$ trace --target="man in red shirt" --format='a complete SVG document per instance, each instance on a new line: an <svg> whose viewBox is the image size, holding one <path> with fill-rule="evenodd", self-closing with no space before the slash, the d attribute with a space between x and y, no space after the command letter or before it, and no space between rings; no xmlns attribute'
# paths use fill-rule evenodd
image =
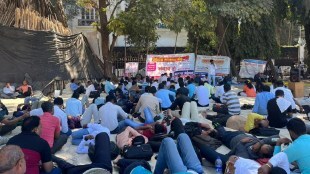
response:
<svg viewBox="0 0 310 174"><path fill-rule="evenodd" d="M54 111L54 107L52 103L50 102L46 102L42 103L41 107L44 113L41 117L40 115L41 120L42 130L40 137L47 141L51 149L53 155L55 153L62 148L63 145L67 142L68 136L65 134L60 134L60 122L58 118L54 116L53 117Z"/></svg>

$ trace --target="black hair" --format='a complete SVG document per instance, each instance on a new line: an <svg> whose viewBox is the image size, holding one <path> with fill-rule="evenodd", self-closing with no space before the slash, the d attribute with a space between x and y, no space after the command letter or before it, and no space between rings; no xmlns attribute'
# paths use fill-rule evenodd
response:
<svg viewBox="0 0 310 174"><path fill-rule="evenodd" d="M179 86L182 87L184 87L185 86L183 81L181 81L180 83L179 81Z"/></svg>
<svg viewBox="0 0 310 174"><path fill-rule="evenodd" d="M40 117L36 116L30 116L32 117L28 117L23 120L21 129L23 133L24 132L32 132L34 128L38 127L40 123Z"/></svg>
<svg viewBox="0 0 310 174"><path fill-rule="evenodd" d="M157 134L163 133L163 134L167 133L167 130L164 125L160 124L155 124L154 127L154 133Z"/></svg>
<svg viewBox="0 0 310 174"><path fill-rule="evenodd" d="M164 86L166 86L162 83L161 82L158 86L158 89L164 89Z"/></svg>
<svg viewBox="0 0 310 174"><path fill-rule="evenodd" d="M109 77L106 78L107 81L111 81L111 78Z"/></svg>
<svg viewBox="0 0 310 174"><path fill-rule="evenodd" d="M253 87L253 86L250 80L246 80L245 83L246 86L250 89L254 88Z"/></svg>
<svg viewBox="0 0 310 174"><path fill-rule="evenodd" d="M72 83L76 80L74 79L75 78L71 79L71 83Z"/></svg>
<svg viewBox="0 0 310 174"><path fill-rule="evenodd" d="M132 86L137 84L136 80L135 82L134 80L132 83Z"/></svg>
<svg viewBox="0 0 310 174"><path fill-rule="evenodd" d="M229 84L224 84L224 91L226 92L231 90L231 85Z"/></svg>
<svg viewBox="0 0 310 174"><path fill-rule="evenodd" d="M284 91L282 90L277 90L275 91L275 95L276 97L280 96L284 96Z"/></svg>
<svg viewBox="0 0 310 174"><path fill-rule="evenodd" d="M78 92L74 92L71 97L72 98L80 99L79 98L80 94Z"/></svg>
<svg viewBox="0 0 310 174"><path fill-rule="evenodd" d="M146 86L145 88L145 92L148 93L149 93L151 87L150 86Z"/></svg>
<svg viewBox="0 0 310 174"><path fill-rule="evenodd" d="M162 83L165 87L167 83L167 81L162 81Z"/></svg>
<svg viewBox="0 0 310 174"><path fill-rule="evenodd" d="M277 87L281 87L284 86L284 85L283 81L280 80L276 82Z"/></svg>
<svg viewBox="0 0 310 174"><path fill-rule="evenodd" d="M43 112L52 112L53 111L53 107L54 107L53 103L46 101L47 102L43 102L41 105L41 109L42 107Z"/></svg>
<svg viewBox="0 0 310 174"><path fill-rule="evenodd" d="M305 121L303 121L299 118L292 118L292 119L288 121L287 126L287 128L288 130L293 132L298 136L305 134L306 134L306 126L304 122Z"/></svg>
<svg viewBox="0 0 310 174"><path fill-rule="evenodd" d="M175 89L175 86L174 85L170 85L170 89Z"/></svg>
<svg viewBox="0 0 310 174"><path fill-rule="evenodd" d="M204 83L201 79L199 82L199 86L203 86L204 84Z"/></svg>
<svg viewBox="0 0 310 174"><path fill-rule="evenodd" d="M153 86L151 87L149 92L153 94L155 94L157 90L156 91L156 87Z"/></svg>
<svg viewBox="0 0 310 174"><path fill-rule="evenodd" d="M116 97L113 95L109 95L107 96L106 97L106 102L115 102L116 101Z"/></svg>
<svg viewBox="0 0 310 174"><path fill-rule="evenodd" d="M64 102L62 98L60 97L58 97L54 99L54 105L63 105Z"/></svg>
<svg viewBox="0 0 310 174"><path fill-rule="evenodd" d="M262 91L270 92L270 87L267 85L263 85L262 87Z"/></svg>

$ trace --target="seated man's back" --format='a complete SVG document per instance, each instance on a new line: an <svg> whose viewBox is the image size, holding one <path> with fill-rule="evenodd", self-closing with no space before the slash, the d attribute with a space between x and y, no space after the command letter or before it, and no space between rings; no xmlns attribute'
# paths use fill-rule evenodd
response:
<svg viewBox="0 0 310 174"><path fill-rule="evenodd" d="M78 100L79 96L79 94L77 93L73 93L72 98L68 99L66 103L66 107L65 111L68 116L72 116L74 117L82 115L82 104L80 100Z"/></svg>

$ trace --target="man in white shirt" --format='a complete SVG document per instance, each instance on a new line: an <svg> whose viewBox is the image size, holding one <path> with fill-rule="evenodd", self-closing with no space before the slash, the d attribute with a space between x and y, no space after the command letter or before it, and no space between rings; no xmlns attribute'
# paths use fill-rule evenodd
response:
<svg viewBox="0 0 310 174"><path fill-rule="evenodd" d="M110 130L111 134L117 134L122 131L125 127L125 121L123 120L119 122L118 119L119 116L124 119L128 118L128 114L119 106L115 104L116 100L116 97L112 95L108 95L106 98L106 104L99 108L99 116L101 119L101 125L108 128Z"/></svg>
<svg viewBox="0 0 310 174"><path fill-rule="evenodd" d="M296 108L296 104L294 100L293 94L292 94L291 90L288 89L284 87L283 81L277 81L276 84L277 88L275 88L272 92L274 95L275 93L275 91L280 90L282 90L284 93L284 98L290 102L291 102L291 106L294 111Z"/></svg>
<svg viewBox="0 0 310 174"><path fill-rule="evenodd" d="M6 99L17 98L15 97L19 94L15 92L15 87L10 85L10 83L6 83L6 86L4 87L2 92L1 93L1 97Z"/></svg>
<svg viewBox="0 0 310 174"><path fill-rule="evenodd" d="M89 96L92 91L96 91L95 87L94 86L91 81L87 81L86 87L86 91L81 101L84 106L85 103L88 107L89 103L88 99L89 97Z"/></svg>
<svg viewBox="0 0 310 174"><path fill-rule="evenodd" d="M152 88L154 86L157 90L158 88L158 84L159 86L158 80L153 80L155 81L151 84Z"/></svg>
<svg viewBox="0 0 310 174"><path fill-rule="evenodd" d="M83 112L83 107L82 103L79 99L79 93L75 93L75 91L72 95L72 97L68 99L66 103L66 107L65 111L68 117L68 121L69 127L70 129L81 128L81 124L80 124L82 112Z"/></svg>
<svg viewBox="0 0 310 174"><path fill-rule="evenodd" d="M224 86L222 82L221 81L218 85L218 86L215 87L215 93L213 97L211 94L211 98L217 103L222 103L221 100L222 97L225 92L224 90Z"/></svg>
<svg viewBox="0 0 310 174"><path fill-rule="evenodd" d="M196 96L198 100L196 101L199 108L200 107L205 107L209 106L209 93L210 93L207 87L204 86L204 82L202 81L200 81L198 86L195 91L195 95L194 99Z"/></svg>
<svg viewBox="0 0 310 174"><path fill-rule="evenodd" d="M215 72L217 68L216 64L214 64L214 59L213 61L211 58L210 63L208 66L208 81L211 85L215 86L216 84L215 78L216 72ZM212 82L211 80L212 78Z"/></svg>

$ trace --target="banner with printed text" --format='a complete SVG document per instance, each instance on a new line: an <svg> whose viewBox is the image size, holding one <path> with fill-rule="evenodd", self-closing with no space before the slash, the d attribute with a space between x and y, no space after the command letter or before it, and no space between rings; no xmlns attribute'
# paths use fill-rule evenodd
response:
<svg viewBox="0 0 310 174"><path fill-rule="evenodd" d="M188 54L177 54L157 55L147 55L146 64L146 75L149 76L158 77L162 74L165 73L170 74L168 73L172 73L175 75L181 74L182 75L190 75L194 73L195 56L192 52Z"/></svg>
<svg viewBox="0 0 310 174"><path fill-rule="evenodd" d="M213 60L217 67L216 71L216 75L219 76L230 74L230 58L225 56L211 56L201 55L197 55L197 57L195 69L195 74L206 74L208 71L208 65L210 64L210 60Z"/></svg>
<svg viewBox="0 0 310 174"><path fill-rule="evenodd" d="M255 75L259 72L263 73L265 69L266 65L267 62L262 60L246 59L245 59L240 62L240 69L239 76L242 78L254 78Z"/></svg>
<svg viewBox="0 0 310 174"><path fill-rule="evenodd" d="M126 74L133 73L137 73L138 72L138 68L139 64L138 62L127 62L125 65L125 72Z"/></svg>

